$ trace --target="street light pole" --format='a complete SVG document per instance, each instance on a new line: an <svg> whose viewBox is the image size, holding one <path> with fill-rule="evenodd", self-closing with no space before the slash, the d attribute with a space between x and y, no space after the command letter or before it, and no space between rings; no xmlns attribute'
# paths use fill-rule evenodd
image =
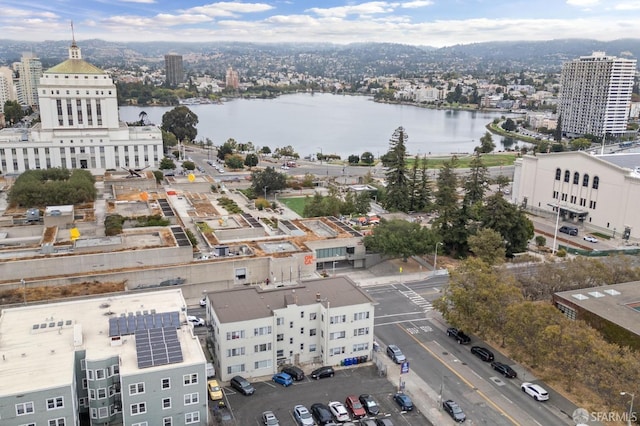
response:
<svg viewBox="0 0 640 426"><path fill-rule="evenodd" d="M444 244L441 242L437 242L435 246L434 265L434 269L433 276L435 277L437 274L437 262L438 246Z"/></svg>
<svg viewBox="0 0 640 426"><path fill-rule="evenodd" d="M552 250L552 254L553 256L556 252L556 246L558 230L559 223L560 211L559 200L558 203L556 207L557 211L555 227L553 245Z"/></svg>
<svg viewBox="0 0 640 426"><path fill-rule="evenodd" d="M630 426L632 425L633 405L634 398L635 394L634 393L626 392L622 391L621 393L620 391L620 395L631 395L631 399L630 403L628 416L627 421L627 425Z"/></svg>

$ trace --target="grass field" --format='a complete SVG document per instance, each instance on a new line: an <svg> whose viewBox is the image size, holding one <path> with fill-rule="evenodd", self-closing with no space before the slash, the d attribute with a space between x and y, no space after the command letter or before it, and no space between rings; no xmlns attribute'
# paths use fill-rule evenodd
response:
<svg viewBox="0 0 640 426"><path fill-rule="evenodd" d="M278 198L278 201L286 205L287 207L303 217L304 208L306 204L306 197L292 197L290 198Z"/></svg>

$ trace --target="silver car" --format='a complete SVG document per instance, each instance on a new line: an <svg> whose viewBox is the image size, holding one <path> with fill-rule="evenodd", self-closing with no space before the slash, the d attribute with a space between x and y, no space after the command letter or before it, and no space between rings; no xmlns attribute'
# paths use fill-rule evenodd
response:
<svg viewBox="0 0 640 426"><path fill-rule="evenodd" d="M303 426L314 426L315 423L311 414L309 410L305 406L301 405L296 405L293 410L293 414L296 421L298 425Z"/></svg>

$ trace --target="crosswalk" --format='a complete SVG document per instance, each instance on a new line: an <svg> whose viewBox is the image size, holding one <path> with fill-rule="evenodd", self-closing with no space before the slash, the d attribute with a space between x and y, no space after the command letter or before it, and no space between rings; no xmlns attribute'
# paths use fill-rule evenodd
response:
<svg viewBox="0 0 640 426"><path fill-rule="evenodd" d="M431 303L423 297L414 291L410 289L408 290L399 290L400 294L406 297L413 303L422 309L425 313L434 309Z"/></svg>

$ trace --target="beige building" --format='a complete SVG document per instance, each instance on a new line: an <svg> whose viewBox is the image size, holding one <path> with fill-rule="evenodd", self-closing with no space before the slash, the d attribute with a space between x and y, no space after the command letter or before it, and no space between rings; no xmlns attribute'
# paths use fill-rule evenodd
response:
<svg viewBox="0 0 640 426"><path fill-rule="evenodd" d="M207 322L212 329L208 345L220 378L225 381L238 374L250 378L274 374L282 364L311 365L338 365L346 359L357 357L371 359L374 331L374 301L350 280L343 276L302 282L298 285L277 288L263 287L248 287L208 294Z"/></svg>

